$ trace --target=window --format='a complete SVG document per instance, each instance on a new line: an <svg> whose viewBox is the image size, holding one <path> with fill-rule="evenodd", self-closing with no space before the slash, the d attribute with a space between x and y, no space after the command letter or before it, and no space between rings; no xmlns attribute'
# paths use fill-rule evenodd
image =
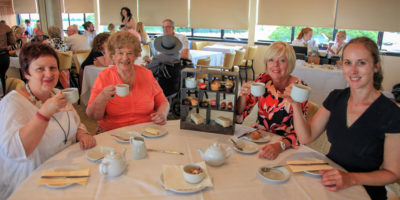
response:
<svg viewBox="0 0 400 200"><path fill-rule="evenodd" d="M247 40L248 36L248 30L238 30L224 29L224 38L239 40L243 39L246 40Z"/></svg>
<svg viewBox="0 0 400 200"><path fill-rule="evenodd" d="M158 35L156 34L160 35L163 34L163 30L161 26L145 26L145 31L149 34L154 34Z"/></svg>
<svg viewBox="0 0 400 200"><path fill-rule="evenodd" d="M352 39L353 38L360 37L364 36L369 38L376 42L377 42L378 36L379 31L371 31L355 30L345 29L347 37L346 41L348 41Z"/></svg>
<svg viewBox="0 0 400 200"><path fill-rule="evenodd" d="M192 32L191 34L191 28L189 27L175 27L175 30L173 30L177 33L182 34L187 36L191 36Z"/></svg>
<svg viewBox="0 0 400 200"><path fill-rule="evenodd" d="M255 36L255 40L258 41L280 41L289 42L291 41L292 27L286 26L277 26L261 25L257 25L256 27Z"/></svg>
<svg viewBox="0 0 400 200"><path fill-rule="evenodd" d="M309 27L313 30L313 34L312 39L316 41L317 44L328 43L329 41L333 41L333 28L327 28L313 27ZM306 27L295 27L294 39L296 39L301 30L302 29Z"/></svg>
<svg viewBox="0 0 400 200"><path fill-rule="evenodd" d="M204 29L194 28L193 31L193 36L202 37L210 37L221 38L221 29Z"/></svg>
<svg viewBox="0 0 400 200"><path fill-rule="evenodd" d="M95 23L95 14L93 13L62 13L63 29L65 30L71 25L77 25L79 30L80 31L84 31L84 29L82 25L87 21L91 21L94 25ZM101 28L100 29L101 31Z"/></svg>
<svg viewBox="0 0 400 200"><path fill-rule="evenodd" d="M384 32L383 37L382 45L381 49L384 50L393 52L398 53L400 53L400 32Z"/></svg>
<svg viewBox="0 0 400 200"><path fill-rule="evenodd" d="M19 14L20 21L20 25L24 25L25 24L25 20L28 19L29 19L31 23L31 27L33 28L37 27L37 22L40 18L39 19L39 14L37 13L29 13L25 14Z"/></svg>

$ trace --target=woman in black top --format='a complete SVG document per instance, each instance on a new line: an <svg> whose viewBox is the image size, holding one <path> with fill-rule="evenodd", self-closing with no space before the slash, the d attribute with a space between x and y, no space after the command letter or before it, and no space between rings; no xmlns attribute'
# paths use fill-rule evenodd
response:
<svg viewBox="0 0 400 200"><path fill-rule="evenodd" d="M310 143L316 139L326 130L331 147L327 156L332 160L345 168L348 172L341 171L336 169L322 172L323 176L320 182L329 190L334 191L354 185L363 185L372 199L387 199L384 185L392 183L400 178L400 147L400 108L384 96L379 90L383 79L378 49L376 43L365 37L352 39L344 48L342 60L343 64L343 74L350 87L345 89L332 91L324 102L322 107L309 122L304 119L300 105L290 98L290 89L285 92L285 97L292 103L294 112L294 125L299 141L303 144Z"/></svg>

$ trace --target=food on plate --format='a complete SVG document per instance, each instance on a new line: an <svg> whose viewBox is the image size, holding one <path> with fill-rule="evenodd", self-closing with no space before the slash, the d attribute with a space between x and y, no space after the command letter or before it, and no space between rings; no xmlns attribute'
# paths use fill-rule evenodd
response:
<svg viewBox="0 0 400 200"><path fill-rule="evenodd" d="M189 99L184 99L183 102L184 105L191 105L191 103Z"/></svg>
<svg viewBox="0 0 400 200"><path fill-rule="evenodd" d="M144 132L149 134L154 135L156 136L160 134L160 130L156 128L148 127L144 129Z"/></svg>
<svg viewBox="0 0 400 200"><path fill-rule="evenodd" d="M194 167L187 169L186 172L192 174L199 174L203 173L203 169L202 171L201 167L195 166Z"/></svg>
<svg viewBox="0 0 400 200"><path fill-rule="evenodd" d="M227 80L225 83L225 87L226 87L225 91L229 93L232 93L233 91L234 82L231 80Z"/></svg>
<svg viewBox="0 0 400 200"><path fill-rule="evenodd" d="M210 103L212 108L216 108L217 104L216 105L216 100L211 100Z"/></svg>
<svg viewBox="0 0 400 200"><path fill-rule="evenodd" d="M253 140L257 140L261 137L261 133L257 131L255 131L251 133L251 137Z"/></svg>
<svg viewBox="0 0 400 200"><path fill-rule="evenodd" d="M196 113L192 113L190 116L192 121L197 125L204 123L205 120L200 114Z"/></svg>
<svg viewBox="0 0 400 200"><path fill-rule="evenodd" d="M202 90L206 90L207 88L207 84L203 82L199 82L199 84L198 84L200 89Z"/></svg>
<svg viewBox="0 0 400 200"><path fill-rule="evenodd" d="M226 107L226 102L222 102L220 107L221 109L225 109Z"/></svg>
<svg viewBox="0 0 400 200"><path fill-rule="evenodd" d="M216 118L215 121L216 123L224 127L228 127L231 126L232 122L231 120L225 117L220 116Z"/></svg>
<svg viewBox="0 0 400 200"><path fill-rule="evenodd" d="M201 102L200 105L202 107L208 107L209 105L209 104L208 100L205 100Z"/></svg>
<svg viewBox="0 0 400 200"><path fill-rule="evenodd" d="M211 86L211 90L214 91L218 91L221 86L221 84L218 80L214 80L213 82L212 80Z"/></svg>
<svg viewBox="0 0 400 200"><path fill-rule="evenodd" d="M229 110L232 109L233 106L232 102L229 102L227 107Z"/></svg>
<svg viewBox="0 0 400 200"><path fill-rule="evenodd" d="M196 98L191 98L190 101L192 106L197 106L198 104L198 99Z"/></svg>

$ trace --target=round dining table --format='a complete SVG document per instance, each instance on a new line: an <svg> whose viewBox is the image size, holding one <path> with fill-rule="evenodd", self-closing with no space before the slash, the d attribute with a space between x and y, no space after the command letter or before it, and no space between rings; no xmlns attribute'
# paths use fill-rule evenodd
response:
<svg viewBox="0 0 400 200"><path fill-rule="evenodd" d="M334 192L326 190L320 183L321 177L317 177L306 174L304 172L290 173L290 177L286 182L280 183L266 182L257 175L258 169L262 166L269 164L285 165L287 160L296 160L306 158L322 159L335 168L341 168L322 154L308 147L303 145L296 149L288 149L281 153L276 160L268 160L259 158L257 153L251 154L243 154L236 152L221 166L217 167L207 166L208 173L214 185L198 192L189 194L180 194L165 190L160 181L163 165L181 165L203 161L197 148L205 150L216 141L224 147L233 147L229 138L235 138L251 128L241 125L236 125L235 136L180 129L180 120L172 120L162 126L168 134L155 138L145 138L145 144L148 149L170 150L180 152L185 155L170 154L158 152L149 152L146 158L137 161L132 158L131 145L119 143L112 135L130 131L142 132L144 128L149 127L152 123L137 124L109 131L95 136L98 146L113 147L117 153L126 148L126 169L119 177L109 177L102 175L99 171L100 161L89 161L86 155L87 150L81 150L78 144L74 144L53 156L36 169L16 190L9 199L114 199L186 199L294 199L298 200L305 199L353 199L370 199L363 186L354 186ZM90 168L90 176L87 183L82 185L77 184L61 189L53 189L43 185L39 186L38 182L43 172L66 166L75 166L83 169ZM279 136L272 136L270 143L279 140ZM261 149L263 144L258 144Z"/></svg>

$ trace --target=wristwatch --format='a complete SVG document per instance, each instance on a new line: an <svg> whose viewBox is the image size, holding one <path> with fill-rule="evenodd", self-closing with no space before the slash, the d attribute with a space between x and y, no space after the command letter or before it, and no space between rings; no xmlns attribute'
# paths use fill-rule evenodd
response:
<svg viewBox="0 0 400 200"><path fill-rule="evenodd" d="M286 148L286 144L282 141L280 141L280 145L282 150L282 153Z"/></svg>

